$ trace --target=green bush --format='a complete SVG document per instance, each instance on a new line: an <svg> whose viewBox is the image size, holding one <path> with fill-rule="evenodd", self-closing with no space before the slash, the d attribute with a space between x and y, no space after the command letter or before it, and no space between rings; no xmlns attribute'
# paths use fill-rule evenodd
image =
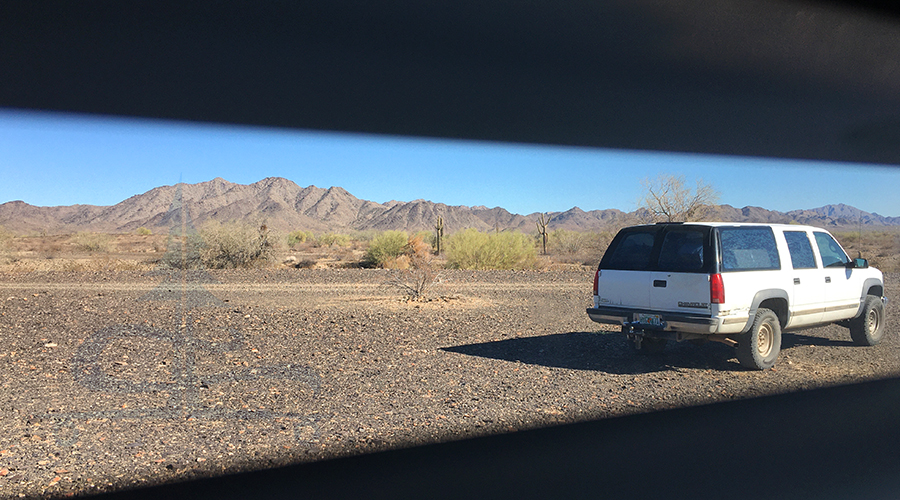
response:
<svg viewBox="0 0 900 500"><path fill-rule="evenodd" d="M358 242L369 242L376 236L381 233L374 230L365 230L363 231L353 231L351 235L351 240Z"/></svg>
<svg viewBox="0 0 900 500"><path fill-rule="evenodd" d="M271 257L272 246L268 239L268 230L263 226L258 228L252 225L235 222L226 223L210 222L200 232L203 242L201 257L205 267L216 269L256 267L266 262Z"/></svg>
<svg viewBox="0 0 900 500"><path fill-rule="evenodd" d="M404 253L408 243L408 237L407 233L403 231L389 230L374 236L368 246L363 262L366 266L381 266L391 259L395 259Z"/></svg>
<svg viewBox="0 0 900 500"><path fill-rule="evenodd" d="M78 249L88 252L109 252L112 248L112 238L108 235L104 234L92 233L83 231L75 234L72 238L72 240Z"/></svg>
<svg viewBox="0 0 900 500"><path fill-rule="evenodd" d="M149 229L144 227L140 227L136 230L136 234L144 236L152 235L152 231Z"/></svg>
<svg viewBox="0 0 900 500"><path fill-rule="evenodd" d="M326 233L318 236L316 240L318 245L324 247L338 246L339 247L346 247L350 245L351 241L350 235L333 233Z"/></svg>
<svg viewBox="0 0 900 500"><path fill-rule="evenodd" d="M446 240L445 246L448 267L462 269L519 269L530 268L534 266L537 252L534 240L527 235L516 232L483 233L471 228L451 235Z"/></svg>
<svg viewBox="0 0 900 500"><path fill-rule="evenodd" d="M287 235L287 242L288 246L293 248L299 244L304 243L308 241L312 241L316 238L313 233L300 230L296 230L291 232Z"/></svg>

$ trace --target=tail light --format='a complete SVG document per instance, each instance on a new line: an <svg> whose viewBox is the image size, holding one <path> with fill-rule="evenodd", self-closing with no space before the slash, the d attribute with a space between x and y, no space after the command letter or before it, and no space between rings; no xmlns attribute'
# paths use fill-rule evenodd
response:
<svg viewBox="0 0 900 500"><path fill-rule="evenodd" d="M710 303L721 304L725 302L725 293L722 275L717 273L710 275L709 279L710 283Z"/></svg>
<svg viewBox="0 0 900 500"><path fill-rule="evenodd" d="M600 274L600 270L596 270L593 282L593 294L594 296L598 295L598 282Z"/></svg>

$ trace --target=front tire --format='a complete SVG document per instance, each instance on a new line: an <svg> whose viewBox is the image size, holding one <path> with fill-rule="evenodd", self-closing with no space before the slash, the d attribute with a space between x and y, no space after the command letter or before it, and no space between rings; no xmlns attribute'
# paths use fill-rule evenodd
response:
<svg viewBox="0 0 900 500"><path fill-rule="evenodd" d="M750 331L740 336L736 351L736 355L740 364L747 368L757 370L765 370L773 367L780 352L781 342L781 327L777 316L769 309L762 308L758 310Z"/></svg>
<svg viewBox="0 0 900 500"><path fill-rule="evenodd" d="M873 346L879 344L884 335L884 305L881 299L875 296L870 295L866 297L862 313L858 317L851 320L849 326L851 337L855 344L863 346Z"/></svg>

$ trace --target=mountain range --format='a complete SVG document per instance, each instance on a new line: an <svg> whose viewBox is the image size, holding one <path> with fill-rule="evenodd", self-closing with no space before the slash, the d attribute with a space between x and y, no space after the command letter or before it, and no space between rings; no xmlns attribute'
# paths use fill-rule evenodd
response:
<svg viewBox="0 0 900 500"><path fill-rule="evenodd" d="M200 183L158 187L111 206L77 205L41 208L18 200L0 204L0 226L17 233L43 232L49 234L85 231L117 233L132 232L141 227L158 232L167 230L171 223L173 203L177 200L186 208L196 227L210 220L224 221L237 220L266 225L273 229L284 231L300 229L315 232L338 232L392 229L414 231L433 229L438 216L443 218L446 233L466 228L482 230L519 230L533 233L539 213L526 215L514 214L502 208L454 206L424 200L377 202L358 199L341 187L319 188L315 186L301 187L288 179L272 177L247 185L232 183L220 178ZM888 217L866 212L844 204L836 204L813 209L779 212L757 207L736 208L729 205L716 205L710 219L739 222L801 223L823 227L900 226L900 217ZM584 211L575 207L564 212L551 212L549 228L588 231L606 230L635 222L640 214L613 209Z"/></svg>

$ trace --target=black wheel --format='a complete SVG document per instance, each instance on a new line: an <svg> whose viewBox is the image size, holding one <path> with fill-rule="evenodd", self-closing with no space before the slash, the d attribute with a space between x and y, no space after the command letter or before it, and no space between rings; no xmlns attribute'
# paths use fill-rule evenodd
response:
<svg viewBox="0 0 900 500"><path fill-rule="evenodd" d="M882 301L879 297L869 295L866 299L862 313L856 318L852 319L849 323L849 327L852 340L855 344L865 346L873 346L879 343L882 339L884 335L884 305Z"/></svg>
<svg viewBox="0 0 900 500"><path fill-rule="evenodd" d="M780 352L781 342L781 329L779 321L774 312L768 309L762 308L757 311L751 330L740 337L736 350L736 354L741 365L754 370L763 370L771 368L774 364Z"/></svg>
<svg viewBox="0 0 900 500"><path fill-rule="evenodd" d="M637 349L638 353L649 355L661 353L664 350L667 343L667 339L654 338L644 337L641 341L640 345Z"/></svg>

